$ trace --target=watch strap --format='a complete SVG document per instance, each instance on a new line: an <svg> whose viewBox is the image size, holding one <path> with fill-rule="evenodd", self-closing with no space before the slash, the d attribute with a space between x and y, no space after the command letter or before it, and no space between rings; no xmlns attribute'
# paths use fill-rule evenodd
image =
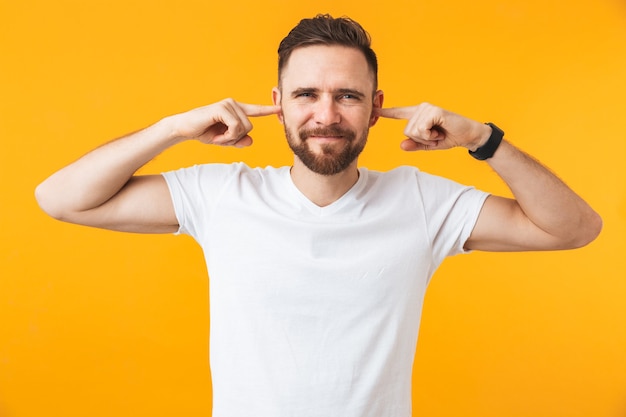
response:
<svg viewBox="0 0 626 417"><path fill-rule="evenodd" d="M479 160L485 160L490 158L494 155L500 144L503 138L504 134L502 130L492 123L484 123L491 127L492 131L490 136L485 144L474 151L469 150L469 154L473 157Z"/></svg>

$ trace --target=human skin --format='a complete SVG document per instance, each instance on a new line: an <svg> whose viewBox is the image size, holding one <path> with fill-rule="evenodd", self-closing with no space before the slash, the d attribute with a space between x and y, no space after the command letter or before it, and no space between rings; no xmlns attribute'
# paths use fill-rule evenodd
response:
<svg viewBox="0 0 626 417"><path fill-rule="evenodd" d="M340 46L314 45L294 50L287 64L283 69L280 86L273 89L273 103L281 106L282 111L279 117L291 139L299 142L298 131L302 129L312 129L334 126L354 132L356 143L350 143L342 136L317 135L307 139L308 147L313 154L323 158L324 148L329 148L338 153L343 147L364 145L370 128L376 123L378 117L374 115L373 109L382 107L383 92L374 90L374 77L362 53L356 49ZM345 193L358 180L357 158L342 171L332 176L322 175L311 170L296 155L291 172L295 185L312 201L320 206L328 205Z"/></svg>
<svg viewBox="0 0 626 417"><path fill-rule="evenodd" d="M165 118L146 129L106 144L52 175L37 188L36 195L40 206L53 217L69 222L116 230L150 233L166 233L176 231L178 226L169 191L162 176L134 176L138 169L166 149L183 141L195 139L207 144L242 147L252 145L250 117L277 115L288 131L294 133L302 128L339 126L354 132L357 141L365 140L368 130L381 117L407 120L401 147L407 151L460 147L475 150L486 142L492 132L489 126L426 103L408 107L382 108L383 92L373 90L373 77L360 51L339 46L307 46L294 51L281 77L281 85L273 90L274 106L246 104L229 99ZM515 198L488 196L472 233L465 245L467 249L506 251L569 249L589 244L599 233L603 223L598 214L568 186L546 168L505 139L488 163L510 188ZM321 206L330 204L344 194L358 179L357 159L335 175L322 175L311 170L295 156L291 174L295 185L313 202ZM310 150L320 155L326 149L339 149L349 145L343 138L327 134L307 138Z"/></svg>

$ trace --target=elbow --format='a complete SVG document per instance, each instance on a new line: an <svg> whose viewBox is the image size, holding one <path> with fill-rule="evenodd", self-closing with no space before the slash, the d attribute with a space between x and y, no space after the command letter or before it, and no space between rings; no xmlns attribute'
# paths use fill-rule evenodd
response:
<svg viewBox="0 0 626 417"><path fill-rule="evenodd" d="M48 215L57 220L64 221L67 217L61 203L59 203L59 199L57 194L47 186L45 181L38 185L35 190L35 199L40 208Z"/></svg>
<svg viewBox="0 0 626 417"><path fill-rule="evenodd" d="M593 210L589 215L585 217L578 227L574 237L571 242L570 248L573 249L584 247L594 241L599 235L603 227L603 221L600 215Z"/></svg>
<svg viewBox="0 0 626 417"><path fill-rule="evenodd" d="M53 218L57 218L56 212L53 208L53 204L51 204L50 198L48 193L44 182L38 185L35 189L35 199L40 208L47 214Z"/></svg>
<svg viewBox="0 0 626 417"><path fill-rule="evenodd" d="M593 214L593 219L591 222L592 225L589 239L587 243L587 244L590 243L596 239L600 234L602 230L603 226L603 221L601 217L598 213L594 211Z"/></svg>

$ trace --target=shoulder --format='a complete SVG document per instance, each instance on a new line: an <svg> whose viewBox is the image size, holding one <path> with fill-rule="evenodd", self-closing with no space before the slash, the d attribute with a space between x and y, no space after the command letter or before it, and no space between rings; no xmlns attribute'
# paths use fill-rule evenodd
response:
<svg viewBox="0 0 626 417"><path fill-rule="evenodd" d="M437 205L441 200L450 199L454 200L463 194L473 194L483 199L486 193L475 189L473 186L463 184L454 180L441 176L425 172L413 166L401 166L385 172L365 169L361 167L361 173L367 175L367 188L370 189L384 190L387 195L391 194L402 193L405 198L416 198L423 201L426 200L432 201Z"/></svg>
<svg viewBox="0 0 626 417"><path fill-rule="evenodd" d="M405 186L412 184L416 186L422 191L426 192L431 191L445 191L463 189L472 189L473 187L461 183L452 179L423 171L416 167L410 166L400 166L389 171L383 172L369 171L371 176L385 182L394 183L399 183Z"/></svg>
<svg viewBox="0 0 626 417"><path fill-rule="evenodd" d="M376 184L387 187L399 186L406 190L409 187L413 187L420 188L420 183L427 183L440 181L449 181L451 180L424 172L413 166L400 166L388 171L378 171L361 168L360 173L366 175L367 181L370 186Z"/></svg>
<svg viewBox="0 0 626 417"><path fill-rule="evenodd" d="M234 163L215 163L199 164L170 171L164 172L163 175L167 177L192 178L205 178L207 179L217 177L234 177L243 176L247 177L270 178L281 174L288 167L283 167L277 168L269 166L264 168L253 168L242 162Z"/></svg>
<svg viewBox="0 0 626 417"><path fill-rule="evenodd" d="M224 188L257 187L263 184L275 183L285 177L285 172L288 173L289 167L284 167L276 168L272 167L258 168L253 168L242 162L236 163L215 163L201 164L166 172L162 174L170 188L181 188L191 190L195 190L201 193L209 193L213 194Z"/></svg>
<svg viewBox="0 0 626 417"><path fill-rule="evenodd" d="M410 166L400 166L388 171L379 171L361 167L359 171L361 175L365 175L368 181L372 182L376 181L395 182L400 182L414 178L420 174L420 172L418 168Z"/></svg>

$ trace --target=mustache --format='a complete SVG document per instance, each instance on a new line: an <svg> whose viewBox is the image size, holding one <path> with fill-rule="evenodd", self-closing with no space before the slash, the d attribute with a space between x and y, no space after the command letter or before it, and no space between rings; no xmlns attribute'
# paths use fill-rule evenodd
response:
<svg viewBox="0 0 626 417"><path fill-rule="evenodd" d="M326 127L321 127L309 129L303 128L299 130L298 134L300 139L303 141L312 136L340 136L349 141L353 141L356 135L353 131L336 126L324 126Z"/></svg>

